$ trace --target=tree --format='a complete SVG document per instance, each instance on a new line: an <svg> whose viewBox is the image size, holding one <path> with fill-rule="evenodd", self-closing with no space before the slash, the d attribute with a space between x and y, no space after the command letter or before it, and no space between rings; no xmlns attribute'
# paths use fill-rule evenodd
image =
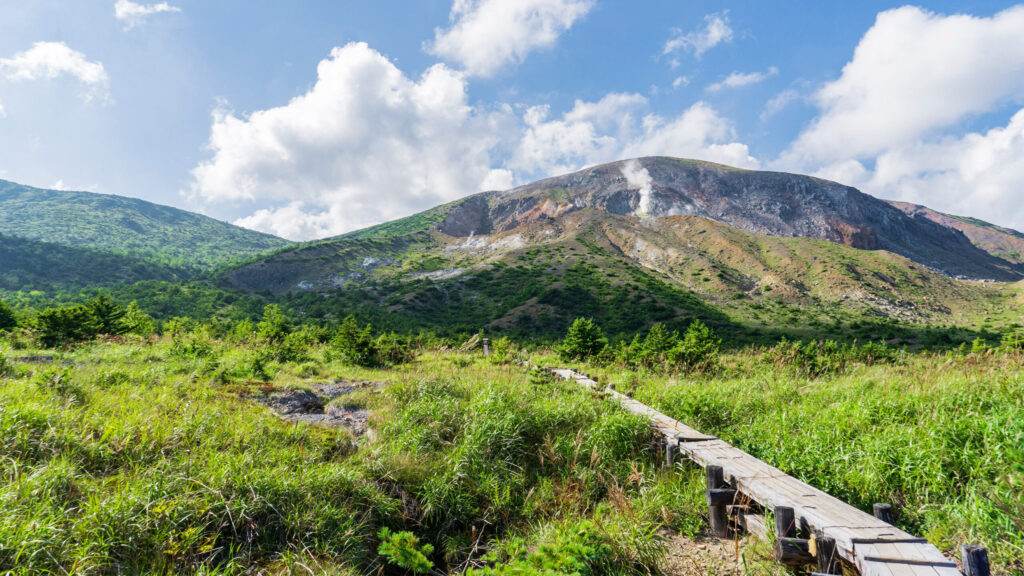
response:
<svg viewBox="0 0 1024 576"><path fill-rule="evenodd" d="M135 334L141 336L149 336L155 332L155 325L152 318L141 310L134 300L127 307L121 320L121 323L125 333Z"/></svg>
<svg viewBox="0 0 1024 576"><path fill-rule="evenodd" d="M91 339L100 333L99 323L95 315L86 305L76 305L71 307L57 308L47 308L38 314L35 322L40 334L39 338L44 346L51 347L71 342Z"/></svg>
<svg viewBox="0 0 1024 576"><path fill-rule="evenodd" d="M350 315L344 319L332 341L332 347L344 363L360 366L376 366L379 361L376 347L372 334L372 328L369 324L361 329L356 319Z"/></svg>
<svg viewBox="0 0 1024 576"><path fill-rule="evenodd" d="M669 362L680 368L687 370L705 370L715 366L720 349L721 341L708 326L699 320L694 320L688 328L680 345L669 352Z"/></svg>
<svg viewBox="0 0 1024 576"><path fill-rule="evenodd" d="M9 330L17 327L18 323L17 318L13 310L6 301L0 299L0 331L5 330Z"/></svg>
<svg viewBox="0 0 1024 576"><path fill-rule="evenodd" d="M104 294L100 294L85 304L85 307L94 318L96 330L96 334L118 335L124 333L128 330L121 321L125 314L125 310L118 305L110 298Z"/></svg>
<svg viewBox="0 0 1024 576"><path fill-rule="evenodd" d="M598 355L607 347L608 343L600 328L590 318L576 318L570 327L564 341L558 348L558 353L561 358L568 361L581 360L586 360Z"/></svg>
<svg viewBox="0 0 1024 576"><path fill-rule="evenodd" d="M277 304L268 304L264 309L262 320L257 325L257 334L260 339L273 344L281 343L284 339L292 330L291 324L287 317Z"/></svg>

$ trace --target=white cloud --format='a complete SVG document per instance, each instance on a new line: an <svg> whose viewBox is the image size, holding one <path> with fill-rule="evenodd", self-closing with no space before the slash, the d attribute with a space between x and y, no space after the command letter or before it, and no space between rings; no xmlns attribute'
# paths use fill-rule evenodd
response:
<svg viewBox="0 0 1024 576"><path fill-rule="evenodd" d="M759 72L743 73L734 71L721 81L708 86L707 91L716 92L728 88L737 88L759 83L769 78L778 74L778 69L774 66L763 72Z"/></svg>
<svg viewBox="0 0 1024 576"><path fill-rule="evenodd" d="M802 98L801 93L797 90L790 88L779 93L768 101L765 105L760 116L760 121L766 121L786 108L792 103Z"/></svg>
<svg viewBox="0 0 1024 576"><path fill-rule="evenodd" d="M880 13L871 29L865 34L839 78L823 87L815 96L821 114L798 138L783 157L784 163L795 166L811 166L853 159L869 158L893 147L905 146L950 127L970 116L982 114L1024 95L1024 4L1006 10L988 18L960 14L947 16L908 6Z"/></svg>
<svg viewBox="0 0 1024 576"><path fill-rule="evenodd" d="M728 11L706 15L703 27L685 34L679 29L673 30L673 35L666 43L663 48L663 54L668 55L683 50L692 51L695 57L699 59L703 54L721 43L730 43L733 38L733 29L729 26ZM678 61L674 61L673 67L678 66Z"/></svg>
<svg viewBox="0 0 1024 576"><path fill-rule="evenodd" d="M361 42L334 49L317 67L317 81L308 92L275 109L260 110L242 118L222 108L215 112L208 145L213 157L194 168L190 195L202 204L255 204L263 208L240 223L297 240L324 236L407 215L508 180L506 171L492 171L490 153L498 143L498 135L515 131L505 125L512 121L511 110L499 109L485 113L468 106L464 75L439 64L428 69L418 80L410 79L383 56Z"/></svg>
<svg viewBox="0 0 1024 576"><path fill-rule="evenodd" d="M37 42L30 49L16 54L10 58L0 58L0 73L9 81L51 80L66 75L76 78L86 89L81 95L87 100L98 98L105 99L108 94L109 80L102 63L88 61L84 54L70 48L62 42Z"/></svg>
<svg viewBox="0 0 1024 576"><path fill-rule="evenodd" d="M7 116L6 111L2 103L0 103L0 119L5 119Z"/></svg>
<svg viewBox="0 0 1024 576"><path fill-rule="evenodd" d="M460 64L468 74L489 76L506 64L521 62L532 50L553 46L559 36L567 30L593 6L593 0L454 0L450 16L452 24L447 30L436 29L434 42L424 47L432 54Z"/></svg>
<svg viewBox="0 0 1024 576"><path fill-rule="evenodd" d="M535 107L528 110L524 117L526 129L508 165L520 181L573 171L585 166L631 157L665 155L709 160L744 167L757 167L758 161L750 155L748 146L735 141L735 132L731 123L704 102L698 102L676 117L669 119L646 112L648 101L642 95L612 93L597 102L576 101L574 108L557 119L550 119L547 107Z"/></svg>
<svg viewBox="0 0 1024 576"><path fill-rule="evenodd" d="M1024 189L1024 108L1013 116L1006 126L994 128L984 133L972 133L959 137L941 137L918 142L888 150L875 159L874 170L869 170L854 159L827 166L821 174L858 187L874 195L924 204L942 211L973 216L1018 228L1024 228L1024 207L1020 200L1020 191Z"/></svg>
<svg viewBox="0 0 1024 576"><path fill-rule="evenodd" d="M59 179L52 184L51 183L50 190L64 191L68 190L63 181L63 179Z"/></svg>
<svg viewBox="0 0 1024 576"><path fill-rule="evenodd" d="M162 2L157 4L144 5L128 0L118 0L115 4L115 17L119 20L125 21L125 30L130 29L145 22L149 16L160 13L172 13L182 11L178 7L171 5L166 2Z"/></svg>
<svg viewBox="0 0 1024 576"><path fill-rule="evenodd" d="M679 76L673 81L672 85L673 89L678 89L682 87L688 86L690 82L690 78L686 76Z"/></svg>

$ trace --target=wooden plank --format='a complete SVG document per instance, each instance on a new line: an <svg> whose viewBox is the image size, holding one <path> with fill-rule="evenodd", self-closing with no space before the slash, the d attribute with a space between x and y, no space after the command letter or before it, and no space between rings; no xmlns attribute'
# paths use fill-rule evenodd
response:
<svg viewBox="0 0 1024 576"><path fill-rule="evenodd" d="M628 411L649 418L653 426L670 441L676 440L680 454L705 467L720 466L725 480L734 488L766 508L788 507L793 509L797 525L834 540L840 556L857 567L863 576L960 576L956 565L925 540L906 533L879 519L803 482L715 437L704 434L637 401L613 390L602 390L596 381L564 368L551 371L567 380L574 380L585 387L601 392ZM762 515L746 515L743 523L757 530L767 530Z"/></svg>

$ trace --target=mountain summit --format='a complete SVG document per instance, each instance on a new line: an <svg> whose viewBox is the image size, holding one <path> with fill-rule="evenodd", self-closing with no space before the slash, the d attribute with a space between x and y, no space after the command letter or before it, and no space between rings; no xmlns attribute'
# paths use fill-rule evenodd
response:
<svg viewBox="0 0 1024 576"><path fill-rule="evenodd" d="M882 337L888 332L862 327L892 321L945 324L982 322L1003 304L1002 284L963 281L959 278L1013 281L1021 278L1020 265L983 250L960 231L922 213L910 213L846 186L807 176L736 169L705 162L657 157L609 163L505 191L485 192L406 218L324 240L302 244L229 270L221 278L226 287L287 298L299 313L311 317L340 317L353 312L381 327L471 332L488 327L524 336L561 334L572 317L592 316L612 333L631 333L658 321L684 328L688 319L699 317L720 329L740 333L775 330L778 326L818 326L823 333L834 334L838 326L859 326L856 337Z"/></svg>
<svg viewBox="0 0 1024 576"><path fill-rule="evenodd" d="M679 215L692 215L720 222L745 231L770 236L818 238L864 250L888 250L944 274L975 279L1012 280L1023 278L1021 266L997 257L974 245L962 231L921 213L908 212L848 186L808 176L785 173L743 170L707 162L660 157L649 157L606 164L547 179L503 192L488 192L471 198L454 208L439 230L453 236L509 230L539 218L556 218L582 208L596 208L613 214L655 218Z"/></svg>

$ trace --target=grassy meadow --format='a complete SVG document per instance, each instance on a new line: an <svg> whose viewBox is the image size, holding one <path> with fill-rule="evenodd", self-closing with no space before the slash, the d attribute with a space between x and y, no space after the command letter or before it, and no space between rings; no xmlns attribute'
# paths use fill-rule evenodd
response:
<svg viewBox="0 0 1024 576"><path fill-rule="evenodd" d="M114 337L45 351L19 335L0 340L0 574L147 574L151 573L384 574L428 573L589 575L659 573L673 533L700 539L706 528L702 471L688 463L666 470L651 451L648 423L577 387L521 366L506 349L492 358L423 345L414 361L384 370L344 365L327 343L313 343L286 361L264 353L260 344L194 330L188 337ZM881 365L852 362L826 374L804 375L758 349L722 354L714 368L690 375L575 364L636 397L864 509L874 502L893 502L900 526L929 538L949 553L968 542L988 545L998 574L1024 571L1024 376L1020 355L999 351L903 354ZM370 412L370 431L363 436L283 421L255 400L275 390L340 380L381 381L385 386L357 390L339 401ZM741 547L732 573L709 561L686 574L782 574L762 546ZM550 349L514 355L535 365L565 365ZM53 354L52 361L25 361L18 358Z"/></svg>

